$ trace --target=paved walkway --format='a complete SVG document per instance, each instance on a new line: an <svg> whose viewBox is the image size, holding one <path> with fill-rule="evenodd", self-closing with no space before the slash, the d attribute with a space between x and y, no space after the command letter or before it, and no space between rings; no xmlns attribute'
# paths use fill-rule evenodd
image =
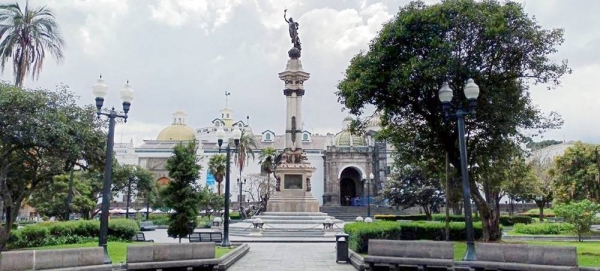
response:
<svg viewBox="0 0 600 271"><path fill-rule="evenodd" d="M230 268L229 271L256 270L256 271L269 270L301 271L342 270L352 271L356 270L352 265L343 263L338 264L335 262L336 252L334 243L249 243L250 251Z"/></svg>

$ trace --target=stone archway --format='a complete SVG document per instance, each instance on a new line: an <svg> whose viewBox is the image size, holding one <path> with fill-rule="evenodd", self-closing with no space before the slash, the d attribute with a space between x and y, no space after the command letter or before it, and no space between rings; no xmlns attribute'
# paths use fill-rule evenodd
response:
<svg viewBox="0 0 600 271"><path fill-rule="evenodd" d="M362 189L360 182L361 174L356 168L352 167L348 167L343 170L340 175L340 205L345 206L351 206L351 200L356 197L361 195Z"/></svg>

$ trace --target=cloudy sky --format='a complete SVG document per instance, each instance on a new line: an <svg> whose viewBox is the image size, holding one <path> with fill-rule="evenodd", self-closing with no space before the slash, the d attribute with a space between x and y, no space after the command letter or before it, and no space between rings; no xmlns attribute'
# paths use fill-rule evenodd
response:
<svg viewBox="0 0 600 271"><path fill-rule="evenodd" d="M30 0L31 5L47 5L54 11L66 42L64 61L58 65L51 59L47 60L38 81L25 80L25 87L53 88L60 83L66 84L81 97L81 104L93 103L91 87L101 73L111 89L106 104L120 106L118 93L124 83L129 79L136 93L128 123L117 127L116 142L127 141L131 138L139 145L143 139L154 139L161 129L171 123L171 115L176 109L188 113L188 124L195 128L207 126L225 104L224 91L230 92L229 104L235 111L236 120L244 120L247 114L255 132L270 129L280 134L284 129L285 99L282 93L283 84L276 75L285 68L289 46L288 26L282 18L284 8L300 25L299 35L303 43L303 66L312 76L305 84L304 117L305 129L318 133L337 132L345 115L334 93L352 56L366 48L383 23L389 20L407 0L303 0L98 0ZM531 89L533 101L545 112L558 111L565 120L563 129L546 133L545 139L580 140L600 143L600 26L600 0L532 0L523 1L527 12L535 17L544 28L564 28L566 41L557 55L556 59L568 59L574 73L564 77L562 87L548 91L542 86ZM12 81L12 72L7 69L0 78Z"/></svg>

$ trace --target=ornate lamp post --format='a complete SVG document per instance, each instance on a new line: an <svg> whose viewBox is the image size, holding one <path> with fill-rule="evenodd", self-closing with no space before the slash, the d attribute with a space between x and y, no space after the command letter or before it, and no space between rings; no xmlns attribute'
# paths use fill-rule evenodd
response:
<svg viewBox="0 0 600 271"><path fill-rule="evenodd" d="M477 98L479 94L479 87L474 83L473 79L469 79L464 89L464 93L469 102L469 107L465 109L459 108L452 112L450 101L451 103L453 96L453 92L446 81L441 87L438 94L443 106L444 115L446 119L456 119L458 126L458 133L459 145L461 168L463 197L465 214L467 249L464 260L469 261L473 261L477 259L474 243L474 235L472 219L472 215L470 193L470 185L467 164L467 153L465 139L465 117L469 115L475 115L475 110L477 103Z"/></svg>
<svg viewBox="0 0 600 271"><path fill-rule="evenodd" d="M221 243L221 247L230 247L231 245L229 238L229 208L230 186L230 167L231 153L230 142L228 142L226 148L226 170L225 183L225 187L224 220L224 230L223 239ZM239 142L241 137L241 132L237 127L233 131L232 136L234 140L235 148L236 150L239 146ZM223 142L225 135L224 130L221 127L217 132L219 151L220 153Z"/></svg>
<svg viewBox="0 0 600 271"><path fill-rule="evenodd" d="M242 214L242 208L243 202L242 193L243 185L246 184L246 179L244 179L242 183L239 178L237 181L239 188L239 201L238 199L239 205L239 212L241 216Z"/></svg>
<svg viewBox="0 0 600 271"><path fill-rule="evenodd" d="M128 113L134 96L134 92L128 81L120 93L123 109L123 115L118 114L114 107L107 113L102 112L104 98L108 93L108 88L101 76L93 86L92 91L95 97L98 119L101 116L106 116L109 121L108 138L107 143L105 167L103 186L100 223L100 227L99 246L104 247L104 263L108 264L112 263L108 255L107 249L109 208L110 204L110 194L112 182L112 173L113 151L114 140L115 120L117 118L122 118L126 122L128 117Z"/></svg>
<svg viewBox="0 0 600 271"><path fill-rule="evenodd" d="M362 179L363 177L363 181L367 188L367 218L370 218L370 188L371 184L374 179L374 174L372 173L370 173L368 177L368 179L366 174L363 174Z"/></svg>

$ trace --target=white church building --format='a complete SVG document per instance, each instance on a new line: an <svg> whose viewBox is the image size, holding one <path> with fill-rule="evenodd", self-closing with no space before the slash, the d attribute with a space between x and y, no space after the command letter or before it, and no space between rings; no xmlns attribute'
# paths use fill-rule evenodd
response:
<svg viewBox="0 0 600 271"><path fill-rule="evenodd" d="M365 136L352 135L347 129L349 123L352 119L348 117L343 122L341 131L324 135L314 134L308 131L302 131L301 144L309 161L316 170L312 176L312 194L323 206L324 200L327 205L348 205L346 198L366 197L363 177L373 173L375 177L372 183L371 196L375 195L382 189L392 163L390 146L384 142L375 142L373 135L379 130L379 115L373 115ZM236 180L259 176L261 172L258 157L261 149L271 147L281 152L285 144L285 136L275 134L271 129L256 133L248 124L248 120L236 120L232 109L226 106L209 125L198 128L188 127L187 116L183 111L174 112L172 124L164 128L154 140L145 140L140 146L134 146L133 141L126 143L115 143L114 148L116 157L120 163L145 167L155 173L157 182L165 184L170 180L165 166L168 158L172 155L173 147L183 141L197 140L198 144L197 154L202 168L198 184L207 185L217 190L214 178L207 170L210 157L219 153L217 141L217 131L222 128L226 134L225 143L235 128L254 134L258 147L255 151L255 160L250 159L244 168L240 178L240 171L232 160L230 174L231 202L238 202L239 191ZM243 198L256 199L256 195L250 195L246 192Z"/></svg>

